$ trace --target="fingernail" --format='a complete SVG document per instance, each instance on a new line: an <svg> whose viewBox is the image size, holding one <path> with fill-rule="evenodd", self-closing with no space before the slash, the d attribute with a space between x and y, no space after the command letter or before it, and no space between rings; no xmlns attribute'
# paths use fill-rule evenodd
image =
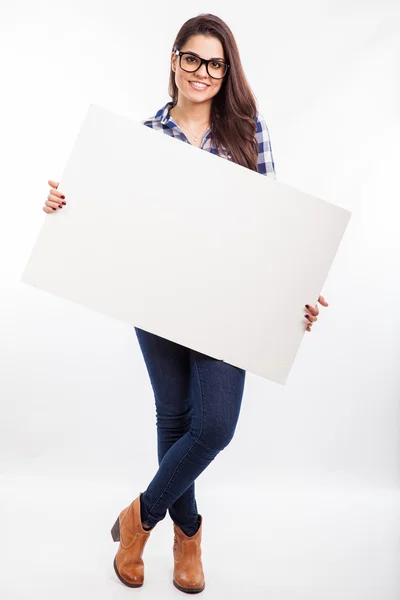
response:
<svg viewBox="0 0 400 600"><path fill-rule="evenodd" d="M62 204L60 204L59 207L61 210L63 208Z"/></svg>
<svg viewBox="0 0 400 600"><path fill-rule="evenodd" d="M65 196L63 195L60 196L62 197L60 198L65 199Z"/></svg>
<svg viewBox="0 0 400 600"><path fill-rule="evenodd" d="M309 309L309 305L305 305L306 308Z"/></svg>
<svg viewBox="0 0 400 600"><path fill-rule="evenodd" d="M62 202L63 205L67 205L66 204L65 200L64 202Z"/></svg>
<svg viewBox="0 0 400 600"><path fill-rule="evenodd" d="M52 208L55 212L56 208L53 207Z"/></svg>

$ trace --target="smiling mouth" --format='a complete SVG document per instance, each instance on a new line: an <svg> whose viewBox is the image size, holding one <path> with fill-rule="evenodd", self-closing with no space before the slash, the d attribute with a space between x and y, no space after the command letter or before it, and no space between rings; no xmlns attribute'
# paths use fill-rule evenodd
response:
<svg viewBox="0 0 400 600"><path fill-rule="evenodd" d="M193 81L189 81L190 84L194 84L196 88L198 86L200 90L200 86L202 88L210 87L208 86L210 85L203 82Z"/></svg>

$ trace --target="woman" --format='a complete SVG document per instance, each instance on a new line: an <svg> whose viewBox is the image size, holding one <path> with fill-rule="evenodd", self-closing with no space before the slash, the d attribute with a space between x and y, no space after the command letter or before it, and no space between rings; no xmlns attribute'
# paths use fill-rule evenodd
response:
<svg viewBox="0 0 400 600"><path fill-rule="evenodd" d="M201 555L202 517L197 510L194 481L233 438L240 411L245 380L245 371L135 327L154 393L156 407L159 468L145 491L120 513L111 531L114 541L121 541L114 562L114 569L120 580L129 587L140 587L144 580L143 550L153 528L169 512L174 524L174 567L173 584L182 591L191 593L203 591L205 584ZM183 25L175 40L172 53L169 92L172 100L143 124L265 175L276 178L267 125L256 109L256 103L243 71L236 42L228 26L216 16L208 14L192 18ZM51 190L43 210L49 214L66 204L64 196L57 191L58 183L50 180ZM317 319L319 308L306 305L307 332ZM318 302L328 306L321 296Z"/></svg>

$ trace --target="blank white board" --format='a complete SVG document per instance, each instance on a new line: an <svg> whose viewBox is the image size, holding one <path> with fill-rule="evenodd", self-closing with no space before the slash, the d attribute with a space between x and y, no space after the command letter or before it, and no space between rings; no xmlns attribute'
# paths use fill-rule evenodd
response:
<svg viewBox="0 0 400 600"><path fill-rule="evenodd" d="M286 382L305 331L304 305L318 299L350 217L349 211L154 130L96 105L90 105L59 185L68 202L64 208L46 217L22 277L23 282L65 299L85 306L281 384Z"/></svg>

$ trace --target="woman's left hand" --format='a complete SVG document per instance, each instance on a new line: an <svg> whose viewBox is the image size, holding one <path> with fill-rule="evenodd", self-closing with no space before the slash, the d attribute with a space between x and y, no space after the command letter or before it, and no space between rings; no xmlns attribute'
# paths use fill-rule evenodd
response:
<svg viewBox="0 0 400 600"><path fill-rule="evenodd" d="M317 303L314 308L310 305L304 305L308 312L305 315L306 320L308 325L306 329L307 331L311 331L311 326L312 328L313 323L317 321L319 313L319 309ZM320 304L326 307L329 306L325 299L321 296L319 296L318 301Z"/></svg>

